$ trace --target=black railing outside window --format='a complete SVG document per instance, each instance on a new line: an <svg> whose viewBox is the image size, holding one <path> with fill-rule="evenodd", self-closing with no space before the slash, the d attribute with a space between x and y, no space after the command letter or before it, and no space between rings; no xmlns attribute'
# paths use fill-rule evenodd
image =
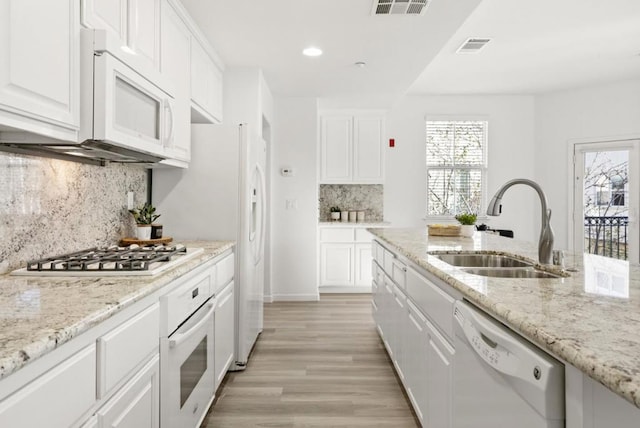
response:
<svg viewBox="0 0 640 428"><path fill-rule="evenodd" d="M627 260L628 216L611 216L607 217L603 216L585 216L584 220L585 234L584 232L586 252L619 259Z"/></svg>

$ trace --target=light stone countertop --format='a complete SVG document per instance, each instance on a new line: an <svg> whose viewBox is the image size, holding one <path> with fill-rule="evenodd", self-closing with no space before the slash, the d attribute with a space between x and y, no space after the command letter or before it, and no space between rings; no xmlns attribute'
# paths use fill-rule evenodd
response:
<svg viewBox="0 0 640 428"><path fill-rule="evenodd" d="M4 275L0 276L0 380L32 361L42 356L143 298L156 291L205 262L223 253L233 247L235 243L228 241L179 241L189 248L204 248L204 252L197 255L172 269L153 277L135 276L86 277L33 277Z"/></svg>
<svg viewBox="0 0 640 428"><path fill-rule="evenodd" d="M554 356L574 366L622 397L640 407L640 266L599 256L565 254L565 266L578 268L578 272L570 272L569 278L535 279L491 278L466 273L426 253L434 251L458 252L463 251L484 251L502 254L511 254L537 261L537 244L476 232L473 238L428 236L426 228L412 229L385 228L368 230L407 258L444 281L463 294L465 298Z"/></svg>
<svg viewBox="0 0 640 428"><path fill-rule="evenodd" d="M330 221L319 221L318 225L321 227L346 227L369 228L377 228L390 227L392 223L386 222L352 222Z"/></svg>

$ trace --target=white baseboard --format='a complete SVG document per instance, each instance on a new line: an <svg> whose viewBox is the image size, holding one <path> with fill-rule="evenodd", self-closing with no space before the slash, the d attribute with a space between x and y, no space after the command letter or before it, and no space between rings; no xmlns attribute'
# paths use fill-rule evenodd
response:
<svg viewBox="0 0 640 428"><path fill-rule="evenodd" d="M319 293L371 293L372 289L371 284L367 286L319 286Z"/></svg>
<svg viewBox="0 0 640 428"><path fill-rule="evenodd" d="M271 302L282 301L318 301L320 297L319 298L319 294L274 294L270 297L272 298Z"/></svg>
<svg viewBox="0 0 640 428"><path fill-rule="evenodd" d="M263 303L272 303L274 301L273 296L269 294L270 295L264 295L263 298Z"/></svg>

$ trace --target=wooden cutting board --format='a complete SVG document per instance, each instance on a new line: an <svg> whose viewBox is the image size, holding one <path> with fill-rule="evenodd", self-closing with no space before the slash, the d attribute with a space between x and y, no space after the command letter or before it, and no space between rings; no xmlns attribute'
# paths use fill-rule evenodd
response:
<svg viewBox="0 0 640 428"><path fill-rule="evenodd" d="M155 239L144 240L140 240L136 238L127 237L120 240L120 246L128 246L133 244L142 245L152 245L165 244L170 243L174 239L171 237L166 237Z"/></svg>

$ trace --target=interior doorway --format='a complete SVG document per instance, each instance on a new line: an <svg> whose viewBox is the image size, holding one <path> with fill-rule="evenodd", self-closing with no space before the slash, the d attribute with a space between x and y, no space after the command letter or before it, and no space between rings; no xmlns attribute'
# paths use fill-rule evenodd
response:
<svg viewBox="0 0 640 428"><path fill-rule="evenodd" d="M638 262L640 241L637 218L640 195L639 182L639 152L640 140L619 140L613 141L586 143L576 143L573 147L574 173L573 198L574 202L573 219L573 252L595 254L616 259Z"/></svg>

